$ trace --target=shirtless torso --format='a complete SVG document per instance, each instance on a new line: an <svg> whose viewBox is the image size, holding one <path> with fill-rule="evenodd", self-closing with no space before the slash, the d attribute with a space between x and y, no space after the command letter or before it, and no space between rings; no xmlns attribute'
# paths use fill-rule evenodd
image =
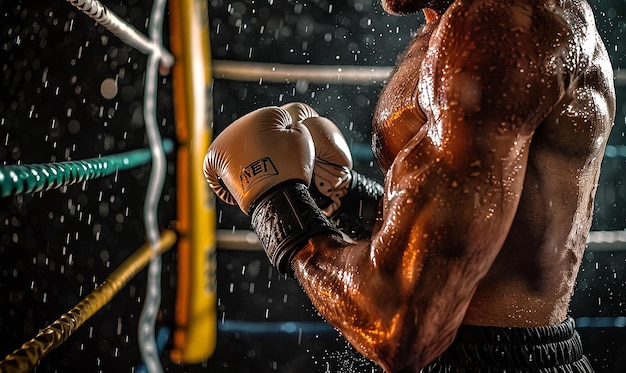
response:
<svg viewBox="0 0 626 373"><path fill-rule="evenodd" d="M411 2L390 0L384 4L388 10L406 13L424 9L429 21L408 48L380 98L373 122L373 150L386 177L380 224L369 241L352 242L332 236L315 236L293 259L295 275L321 314L342 333L358 350L390 372L417 371L447 349L461 323L496 326L550 326L564 320L591 222L594 195L603 153L613 120L615 102L610 62L596 30L591 9L585 1L493 0L421 1Z"/></svg>
<svg viewBox="0 0 626 373"><path fill-rule="evenodd" d="M612 71L603 45L596 31L591 10L585 2L569 2L530 1L512 2L501 10L505 24L513 26L507 41L520 60L519 67L510 72L511 98L515 101L524 100L519 95L518 79L533 72L523 70L525 65L531 62L555 69L560 63L572 73L559 77L559 85L534 94L545 96L545 103L537 103L537 114L542 116L530 141L522 191L516 215L498 256L475 292L464 319L467 324L499 326L529 326L552 325L565 318L591 222L594 195L605 143L613 123L614 100L612 84ZM446 43L448 35L439 28L439 19L434 19L424 27L408 48L397 69L380 98L374 118L373 143L381 166L385 172L395 157L427 121L434 113L428 109L428 97L420 96L420 79L428 79L433 56L426 57L429 43L431 51ZM455 15L489 1L476 1L457 6L447 14L444 23L448 25L455 23ZM532 17L545 19L550 28L543 30L528 30ZM516 45L520 33L530 36L532 51ZM499 110L513 114L520 108L503 106ZM481 94L466 85L471 100ZM553 45L559 45L560 56L554 56ZM473 49L471 53L490 52ZM500 30L500 35L507 35L506 30ZM549 110L546 116L540 113Z"/></svg>

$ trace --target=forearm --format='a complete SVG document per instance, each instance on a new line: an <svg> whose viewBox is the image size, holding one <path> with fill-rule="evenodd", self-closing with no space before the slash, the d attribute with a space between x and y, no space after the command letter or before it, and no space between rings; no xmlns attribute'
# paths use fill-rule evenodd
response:
<svg viewBox="0 0 626 373"><path fill-rule="evenodd" d="M375 362L389 372L399 372L408 368L417 371L428 364L443 352L451 342L458 327L461 323L475 286L457 285L464 282L460 271L455 273L446 272L439 263L429 262L430 269L424 269L421 290L415 287L414 278L406 277L400 269L393 271L389 268L395 264L377 262L372 253L376 251L369 242L348 243L336 237L316 236L293 257L292 264L295 276L320 314L344 336L361 354ZM450 304L451 297L443 289L456 288L456 301Z"/></svg>
<svg viewBox="0 0 626 373"><path fill-rule="evenodd" d="M389 368L387 361L395 355L395 351L386 351L398 335L397 332L402 323L398 310L402 307L407 308L407 304L402 305L396 291L390 292L386 290L392 286L394 279L377 272L368 260L369 242L349 243L338 237L318 236L309 240L309 244L295 255L292 261L294 276L299 282L320 314L332 325L362 354L382 366Z"/></svg>
<svg viewBox="0 0 626 373"><path fill-rule="evenodd" d="M443 352L451 342L463 316L474 289L462 275L463 271L447 271L452 267L458 266L463 261L455 260L444 263L433 257L427 257L410 242L408 235L397 236L389 245L383 244L383 240L348 242L336 237L320 235L309 240L307 245L293 257L292 266L295 276L320 314L332 325L362 354L384 368L386 372L417 371L428 364ZM390 255L396 245L407 249L404 255ZM455 288L454 300L446 289ZM423 268L417 272L407 267L414 266Z"/></svg>

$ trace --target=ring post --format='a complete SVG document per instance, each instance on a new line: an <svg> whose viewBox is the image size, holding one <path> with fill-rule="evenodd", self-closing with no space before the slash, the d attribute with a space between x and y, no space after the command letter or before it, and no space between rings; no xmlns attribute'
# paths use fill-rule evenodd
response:
<svg viewBox="0 0 626 373"><path fill-rule="evenodd" d="M212 135L212 80L207 0L181 0L170 2L171 49L177 62L173 65L173 88L177 138L179 145L177 164L177 229L179 233L178 256L178 276L175 309L175 328L173 338L173 346L170 356L173 361L186 364L198 363L212 355L215 349L217 334L216 303L217 296L216 277L216 229L215 196L210 190L202 172L202 163Z"/></svg>

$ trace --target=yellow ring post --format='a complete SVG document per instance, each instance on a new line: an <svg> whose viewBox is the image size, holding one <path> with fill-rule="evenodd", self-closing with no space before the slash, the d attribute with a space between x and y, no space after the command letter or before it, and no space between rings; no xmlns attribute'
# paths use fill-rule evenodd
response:
<svg viewBox="0 0 626 373"><path fill-rule="evenodd" d="M170 2L171 49L176 61L173 70L174 101L177 137L179 144L177 167L177 228L179 232L178 255L178 276L175 309L175 328L173 338L173 346L170 356L173 361L188 364L197 363L211 356L215 349L217 334L216 303L217 296L216 283L216 227L215 198L204 178L202 167L204 156L212 136L212 79L207 0L179 0Z"/></svg>

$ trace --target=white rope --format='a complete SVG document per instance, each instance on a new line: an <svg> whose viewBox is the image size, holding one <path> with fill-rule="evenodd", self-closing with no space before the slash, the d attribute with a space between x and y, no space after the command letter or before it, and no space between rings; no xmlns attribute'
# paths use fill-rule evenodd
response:
<svg viewBox="0 0 626 373"><path fill-rule="evenodd" d="M162 72L167 72L174 63L174 56L169 52L160 44L149 39L117 16L97 0L67 0L72 5L93 19L112 33L125 43L146 54L154 54L161 63Z"/></svg>
<svg viewBox="0 0 626 373"><path fill-rule="evenodd" d="M626 243L626 231L590 231L587 243L602 243L615 244Z"/></svg>
<svg viewBox="0 0 626 373"><path fill-rule="evenodd" d="M239 81L262 81L278 83L286 83L304 80L312 83L331 84L376 84L386 81L394 70L392 66L365 66L343 65L297 65L255 62L247 62L224 60L213 60L213 78ZM614 73L615 86L626 86L626 70L616 69Z"/></svg>
<svg viewBox="0 0 626 373"><path fill-rule="evenodd" d="M158 222L158 207L166 174L166 160L156 116L158 68L160 56L156 51L158 47L149 56L145 75L144 108L144 119L153 162L151 172L144 203L144 223L149 242L152 247L156 247L155 243L159 241L160 233ZM139 320L139 348L143 361L149 373L159 373L163 372L157 347L155 332L155 325L161 301L161 271L162 263L160 255L155 255L148 266L147 288L144 304ZM155 0L150 17L149 33L154 45L161 46L162 41L161 36L166 0Z"/></svg>
<svg viewBox="0 0 626 373"><path fill-rule="evenodd" d="M618 69L614 71L614 75L615 85L618 86L625 86L626 84L626 70L623 70L619 68Z"/></svg>
<svg viewBox="0 0 626 373"><path fill-rule="evenodd" d="M304 80L314 83L361 84L383 83L393 71L392 67L361 66L295 65L264 63L244 62L220 60L213 60L213 76L217 79L223 79L245 81L262 81L282 83Z"/></svg>
<svg viewBox="0 0 626 373"><path fill-rule="evenodd" d="M255 251L263 249L256 235L253 231L239 229L235 231L228 229L217 229L217 245L220 250L238 250ZM602 250L626 250L626 231L591 231L588 237L587 244L603 244ZM593 247L592 250L598 249Z"/></svg>

